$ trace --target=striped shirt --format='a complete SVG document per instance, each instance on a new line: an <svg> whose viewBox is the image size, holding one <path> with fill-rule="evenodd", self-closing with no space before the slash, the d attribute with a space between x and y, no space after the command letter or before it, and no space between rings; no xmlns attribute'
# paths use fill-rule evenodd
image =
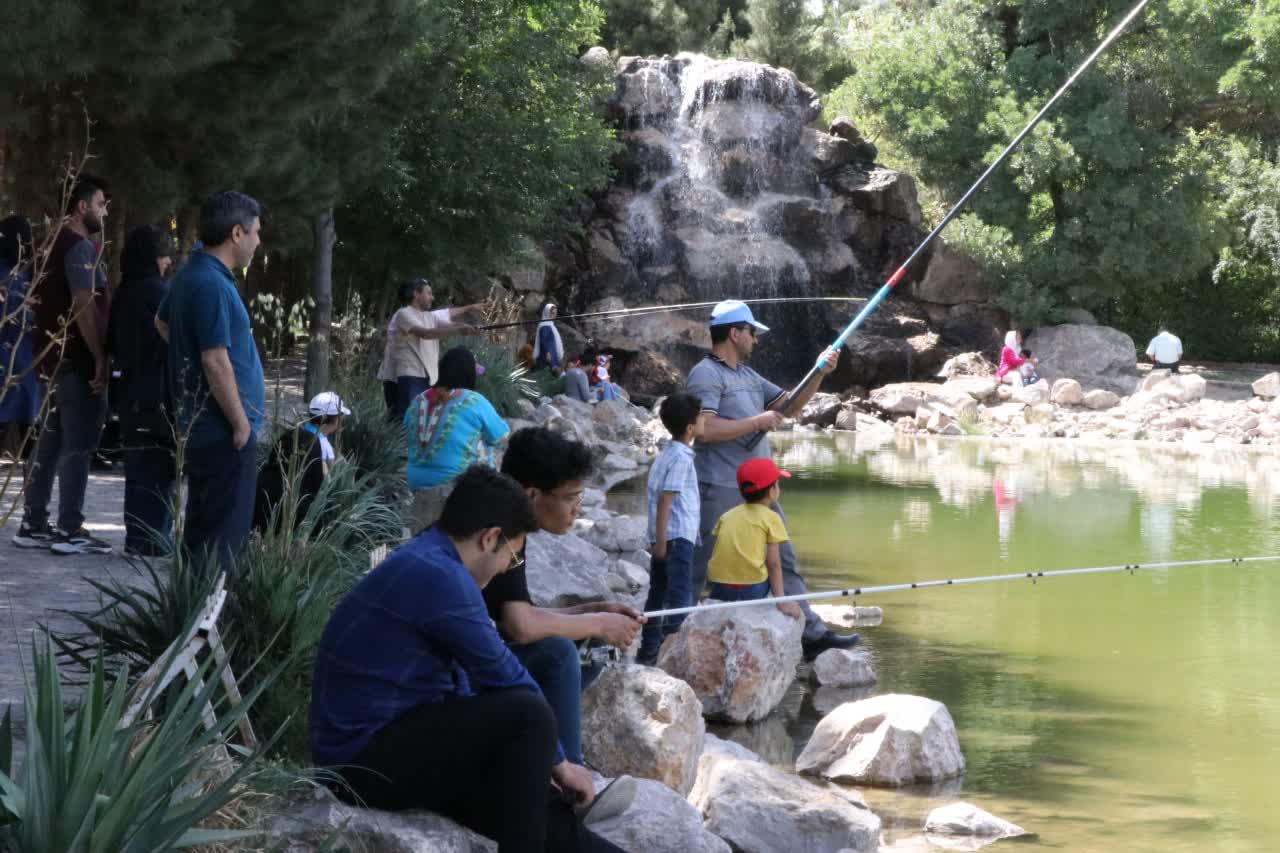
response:
<svg viewBox="0 0 1280 853"><path fill-rule="evenodd" d="M688 445L672 439L656 459L650 471L647 484L648 508L648 542L656 542L656 527L658 500L664 492L676 492L668 517L666 532L666 540L683 539L695 544L699 543L700 515L700 501L694 451Z"/></svg>

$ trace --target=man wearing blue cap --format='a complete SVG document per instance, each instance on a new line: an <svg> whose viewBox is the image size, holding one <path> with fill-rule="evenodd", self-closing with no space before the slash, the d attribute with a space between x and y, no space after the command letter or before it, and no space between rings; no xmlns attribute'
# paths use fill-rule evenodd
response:
<svg viewBox="0 0 1280 853"><path fill-rule="evenodd" d="M797 394L791 405L783 409L786 392L746 365L759 335L770 330L755 319L748 305L738 300L721 301L713 310L710 320L712 351L689 374L688 391L701 399L706 418L704 432L694 451L701 499L700 542L693 559L692 586L695 596L700 595L706 581L707 565L715 543L713 531L720 516L743 501L736 480L738 467L749 459L771 456L767 436L752 447L747 447L754 435L778 428L787 416L797 414L816 392L823 378L835 369L840 353L829 349L823 353L823 366L812 381ZM858 635L835 635L802 601L806 623L803 635L805 658L811 660L826 649L851 647L858 642ZM789 595L806 593L806 585L798 573L794 548L786 541L780 551L785 592ZM786 520L780 505L771 508Z"/></svg>

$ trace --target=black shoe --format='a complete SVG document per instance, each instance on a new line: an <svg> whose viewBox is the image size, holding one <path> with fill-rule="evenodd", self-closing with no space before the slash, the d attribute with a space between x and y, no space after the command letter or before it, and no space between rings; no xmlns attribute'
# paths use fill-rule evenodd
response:
<svg viewBox="0 0 1280 853"><path fill-rule="evenodd" d="M97 554L108 554L112 553L112 547L106 542L91 535L88 531L82 527L73 533L59 533L49 545L49 550L56 554L65 555L84 554L88 553Z"/></svg>
<svg viewBox="0 0 1280 853"><path fill-rule="evenodd" d="M804 660L810 662L817 658L821 653L830 649L847 649L852 648L860 643L860 635L856 634L842 635L829 631L814 641L803 643Z"/></svg>
<svg viewBox="0 0 1280 853"><path fill-rule="evenodd" d="M37 548L48 548L56 536L56 532L47 521L40 525L31 525L24 521L20 525L18 533L11 540L16 547L32 549Z"/></svg>

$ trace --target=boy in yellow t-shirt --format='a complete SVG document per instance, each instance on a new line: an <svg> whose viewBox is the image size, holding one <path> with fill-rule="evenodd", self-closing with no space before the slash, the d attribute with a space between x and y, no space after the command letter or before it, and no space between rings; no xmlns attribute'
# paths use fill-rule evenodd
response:
<svg viewBox="0 0 1280 853"><path fill-rule="evenodd" d="M790 478L790 473L780 470L769 458L756 458L743 463L737 470L737 481L745 502L723 514L714 528L716 542L708 565L709 597L721 601L743 601L784 596L779 545L789 539L784 522L770 507L780 496L779 478ZM802 618L802 610L793 602L781 602L776 605L784 613L796 619Z"/></svg>

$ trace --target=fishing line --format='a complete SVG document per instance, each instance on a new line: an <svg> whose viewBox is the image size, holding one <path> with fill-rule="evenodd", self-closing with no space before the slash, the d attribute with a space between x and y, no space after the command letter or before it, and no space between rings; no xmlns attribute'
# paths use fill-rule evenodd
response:
<svg viewBox="0 0 1280 853"><path fill-rule="evenodd" d="M904 262L897 269L832 343L830 349L839 351L846 341L903 278L908 269L924 252L931 243L958 214L989 178L1047 115L1084 72L1088 70L1142 12L1151 0L1141 0L1134 7L1075 71L1036 115L1017 135ZM796 398L825 365L825 358L821 356L801 381L788 393L778 410L785 412ZM764 432L756 432L745 445L749 451L764 437Z"/></svg>
<svg viewBox="0 0 1280 853"><path fill-rule="evenodd" d="M708 301L673 305L652 305L558 316L552 322L597 318L601 319L629 317L714 307L720 301ZM865 302L867 298L859 297L777 297L756 299L738 300L750 305L763 305L793 303L819 303L823 302L842 303ZM548 321L533 319L478 326L476 331L486 331L538 324Z"/></svg>
<svg viewBox="0 0 1280 853"><path fill-rule="evenodd" d="M697 606L655 611L642 614L647 618L688 614L705 611L748 606L760 606L785 602L813 601L939 587L1020 580L1030 580L1034 583L1043 578L1125 572L1132 574L1145 570L1192 566L1237 565L1260 562L1280 562L1280 556L1264 556L1221 558L1182 561L1171 561L1043 571L1030 571L996 575L920 581L906 583L849 588L838 590L732 602L713 602Z"/></svg>

